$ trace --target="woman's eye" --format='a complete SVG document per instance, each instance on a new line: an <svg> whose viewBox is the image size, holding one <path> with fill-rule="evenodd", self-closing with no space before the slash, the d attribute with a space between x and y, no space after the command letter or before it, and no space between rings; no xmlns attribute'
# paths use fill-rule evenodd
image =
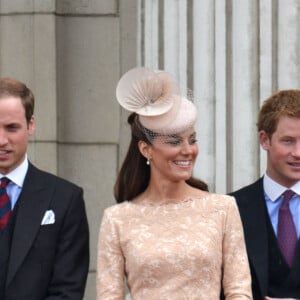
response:
<svg viewBox="0 0 300 300"><path fill-rule="evenodd" d="M181 142L178 140L170 140L165 142L168 144L173 145L177 145Z"/></svg>

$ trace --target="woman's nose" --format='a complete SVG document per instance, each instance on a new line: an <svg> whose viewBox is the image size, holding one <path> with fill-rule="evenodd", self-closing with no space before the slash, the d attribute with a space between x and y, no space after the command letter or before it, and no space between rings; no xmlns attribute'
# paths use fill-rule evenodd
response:
<svg viewBox="0 0 300 300"><path fill-rule="evenodd" d="M182 150L181 148L182 153L187 154L191 154L193 152L193 148L191 144L187 142L184 142L182 145Z"/></svg>

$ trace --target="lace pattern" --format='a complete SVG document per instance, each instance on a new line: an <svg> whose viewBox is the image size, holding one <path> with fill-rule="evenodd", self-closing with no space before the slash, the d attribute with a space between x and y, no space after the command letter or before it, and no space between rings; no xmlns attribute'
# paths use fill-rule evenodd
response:
<svg viewBox="0 0 300 300"><path fill-rule="evenodd" d="M242 226L234 198L225 195L209 194L209 196L200 198L189 198L177 203L150 204L146 202L126 202L115 205L105 210L99 234L97 273L97 300L120 299L125 299L124 282L124 276L126 276L132 300L162 299L183 300L205 299L212 300L219 299L223 275L223 285L226 299L251 299L251 288L250 275L244 242Z"/></svg>

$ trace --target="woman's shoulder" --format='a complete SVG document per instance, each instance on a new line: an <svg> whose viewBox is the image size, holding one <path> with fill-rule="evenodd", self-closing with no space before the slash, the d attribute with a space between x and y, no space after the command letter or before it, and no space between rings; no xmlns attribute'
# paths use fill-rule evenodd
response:
<svg viewBox="0 0 300 300"><path fill-rule="evenodd" d="M209 193L212 200L216 202L224 203L229 204L235 203L235 198L232 196L224 194L213 193Z"/></svg>
<svg viewBox="0 0 300 300"><path fill-rule="evenodd" d="M196 201L197 201L202 205L206 207L223 209L222 208L226 209L229 207L236 206L236 203L235 198L229 195L222 194L209 192L203 192L197 196L195 196Z"/></svg>
<svg viewBox="0 0 300 300"><path fill-rule="evenodd" d="M191 188L189 193L195 198L199 198L208 200L213 201L223 201L234 202L235 200L233 196L211 192L200 190L196 188Z"/></svg>
<svg viewBox="0 0 300 300"><path fill-rule="evenodd" d="M125 202L115 204L104 209L104 215L107 217L120 217L124 215L127 215L130 210L132 210L132 205L131 201L123 201Z"/></svg>

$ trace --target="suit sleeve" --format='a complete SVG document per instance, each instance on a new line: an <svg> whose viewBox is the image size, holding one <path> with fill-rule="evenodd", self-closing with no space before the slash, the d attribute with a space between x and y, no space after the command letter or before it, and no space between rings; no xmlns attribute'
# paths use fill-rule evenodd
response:
<svg viewBox="0 0 300 300"><path fill-rule="evenodd" d="M89 266L89 232L87 219L83 197L83 190L80 188L74 188L65 215L64 214L62 225L59 232L52 277L45 300L58 300L62 299L77 300L81 300L83 299ZM60 200L64 201L63 196Z"/></svg>
<svg viewBox="0 0 300 300"><path fill-rule="evenodd" d="M97 293L97 300L121 300L125 299L124 282L124 259L119 241L120 241L116 223L106 210L103 217L102 222L100 229L98 243L97 277L96 281Z"/></svg>
<svg viewBox="0 0 300 300"><path fill-rule="evenodd" d="M251 284L251 278L248 261L245 244L243 230L238 210L235 201L231 201L229 204L225 222L223 242L223 287L225 298L226 300L233 299L252 299Z"/></svg>

